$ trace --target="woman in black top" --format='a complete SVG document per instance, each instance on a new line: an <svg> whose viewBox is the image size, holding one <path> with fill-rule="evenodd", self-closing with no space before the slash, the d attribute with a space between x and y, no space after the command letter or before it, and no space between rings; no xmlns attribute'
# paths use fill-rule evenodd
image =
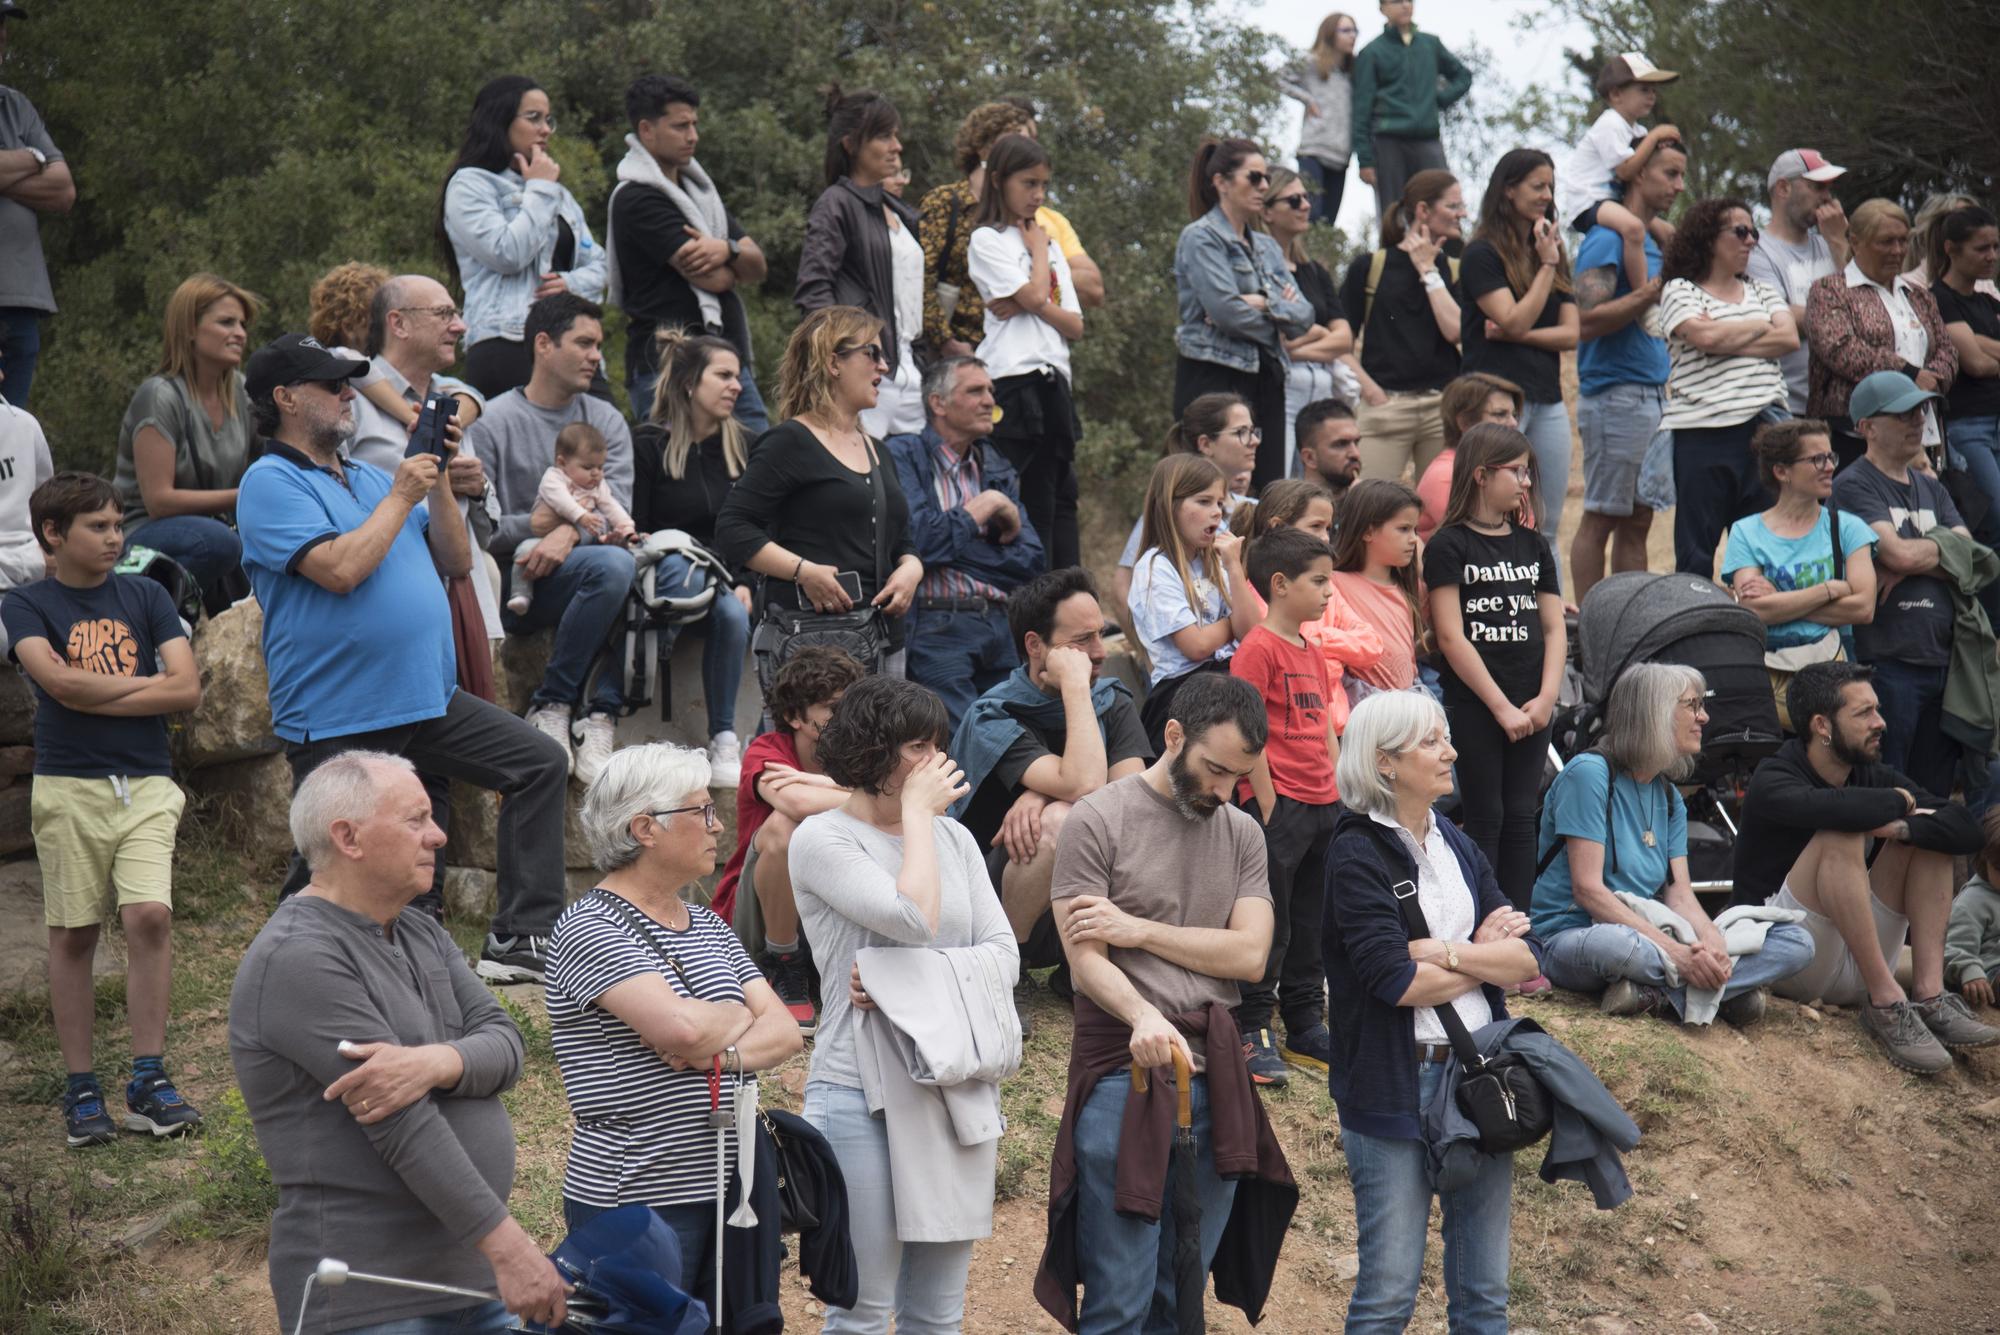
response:
<svg viewBox="0 0 2000 1335"><path fill-rule="evenodd" d="M1461 265L1463 369L1496 374L1520 386L1526 399L1519 429L1532 442L1537 478L1533 496L1538 530L1548 534L1558 531L1568 480L1573 434L1560 387L1560 353L1577 348L1580 321L1566 255L1553 215L1554 169L1549 155L1533 149L1512 149L1494 169L1480 207L1480 221Z"/></svg>
<svg viewBox="0 0 2000 1335"><path fill-rule="evenodd" d="M1427 169L1411 177L1395 210L1382 226L1382 249L1357 257L1349 266L1340 293L1341 303L1361 337L1361 353L1342 360L1359 378L1361 402L1356 415L1362 431L1363 477L1401 482L1414 457L1414 478L1419 480L1445 446L1440 406L1443 388L1460 373L1457 262L1444 253L1461 245L1465 208L1461 186L1447 170Z"/></svg>
<svg viewBox="0 0 2000 1335"><path fill-rule="evenodd" d="M2000 539L2000 302L1976 285L1991 281L2000 269L2000 225L1989 211L1973 205L1948 213L1937 225L1943 255L1931 289L1947 334L1958 354L1958 374L1948 391L1946 437L1952 453L1960 458L1992 503L1982 523L1975 526L1975 536L1989 545ZM1999 608L1982 596L1990 614Z"/></svg>
<svg viewBox="0 0 2000 1335"><path fill-rule="evenodd" d="M1350 402L1352 395L1337 388L1335 365L1353 349L1353 335L1329 270L1306 252L1305 238L1310 225L1311 202L1304 179L1289 169L1273 167L1263 206L1265 228L1279 242L1302 294L1313 307L1313 324L1304 334L1284 340L1289 359L1285 396L1285 477L1293 474L1296 457L1296 419L1308 403L1335 397Z"/></svg>
<svg viewBox="0 0 2000 1335"><path fill-rule="evenodd" d="M677 528L703 547L715 549L718 515L748 459L748 433L733 414L741 391L740 364L735 346L726 339L708 335L689 337L681 330L667 325L655 337L659 373L647 418L634 431L633 519L641 533ZM716 787L735 787L742 756L733 722L750 638L751 589L746 577L720 588L701 624L706 635L702 671L709 732L708 754ZM677 587L695 573L695 563L684 555L667 555L657 564L655 588Z"/></svg>
<svg viewBox="0 0 2000 1335"><path fill-rule="evenodd" d="M714 530L721 556L735 568L765 575L765 602L826 612L848 611L855 602L842 587L842 573L858 575L862 603L880 607L889 619L890 673L901 676L903 621L923 572L909 533L908 510L893 467L877 442L861 428L860 413L874 406L887 367L882 322L854 307L833 306L812 312L792 331L780 368L778 407L783 423L758 439L744 472L724 502Z"/></svg>

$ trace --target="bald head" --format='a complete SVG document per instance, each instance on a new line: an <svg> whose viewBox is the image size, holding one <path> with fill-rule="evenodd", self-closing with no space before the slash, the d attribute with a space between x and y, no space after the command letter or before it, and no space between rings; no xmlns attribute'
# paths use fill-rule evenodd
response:
<svg viewBox="0 0 2000 1335"><path fill-rule="evenodd" d="M447 289L436 280L422 274L401 274L388 279L378 290L371 304L367 356L384 356L406 376L415 380L449 368L457 359L457 341L466 328Z"/></svg>

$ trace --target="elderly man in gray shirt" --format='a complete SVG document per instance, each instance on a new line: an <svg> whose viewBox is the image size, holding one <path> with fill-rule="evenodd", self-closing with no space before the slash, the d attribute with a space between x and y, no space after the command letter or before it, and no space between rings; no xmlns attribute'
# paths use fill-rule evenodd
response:
<svg viewBox="0 0 2000 1335"><path fill-rule="evenodd" d="M316 1332L374 1332L393 1323L448 1313L451 1331L471 1335L510 1329L510 1312L554 1326L564 1319L566 1288L552 1264L506 1208L516 1159L514 1134L499 1097L520 1075L524 1054L519 1033L441 926L410 903L431 885L433 860L446 840L411 764L384 752L353 751L328 760L298 786L291 812L292 835L313 873L307 889L283 901L250 946L238 970L230 1003L229 1040L237 1079L280 1198L270 1227L269 1274L281 1321L289 1330L300 1312L306 1280L322 1258L333 1257L360 1271L501 1294L498 1302L357 1283L323 1293L304 1328Z"/></svg>

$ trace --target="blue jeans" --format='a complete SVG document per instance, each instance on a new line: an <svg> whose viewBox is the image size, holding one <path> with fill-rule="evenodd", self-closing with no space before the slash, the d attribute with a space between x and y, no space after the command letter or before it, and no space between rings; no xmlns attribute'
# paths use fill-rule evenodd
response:
<svg viewBox="0 0 2000 1335"><path fill-rule="evenodd" d="M591 544L577 546L556 570L534 582L534 598L525 614L503 610L503 624L509 633L528 633L553 624L556 628L553 648L543 679L531 697L531 708L552 705L573 709L582 702L589 673L620 623L635 573L632 553L621 547ZM597 677L586 712L618 717L624 712L622 678L615 661L607 661ZM510 589L514 566L508 562L504 580Z"/></svg>
<svg viewBox="0 0 2000 1335"><path fill-rule="evenodd" d="M721 584L705 618L699 623L705 636L702 672L709 736L734 729L737 703L751 637L750 615L727 584ZM674 581L684 579L693 564L684 557L672 556L662 559L657 568L656 587L664 588ZM676 629L675 638L689 628L685 626Z"/></svg>
<svg viewBox="0 0 2000 1335"><path fill-rule="evenodd" d="M1175 1228L1172 1216L1173 1174L1171 1164L1163 1186L1161 1218L1155 1222L1120 1213L1115 1207L1115 1182L1121 1118L1132 1086L1128 1070L1101 1078L1080 1112L1073 1133L1077 1170L1077 1227L1083 1283L1079 1335L1172 1334L1176 1329L1176 1287L1173 1265ZM1205 1274L1212 1263L1232 1206L1236 1183L1216 1175L1206 1076L1194 1080L1191 1100L1197 1155L1197 1191L1201 1213L1201 1262Z"/></svg>
<svg viewBox="0 0 2000 1335"><path fill-rule="evenodd" d="M144 520L126 534L126 546L141 545L162 552L182 566L204 588L240 566L243 548L237 532L221 520L206 516L179 515Z"/></svg>
<svg viewBox="0 0 2000 1335"><path fill-rule="evenodd" d="M2000 546L2000 416L1952 418L1945 425L1946 437L1951 450L1988 498L1990 504L1987 514L1974 529L1974 536L1989 546ZM2000 625L2000 580L1980 591L1977 597L1992 622Z"/></svg>
<svg viewBox="0 0 2000 1335"><path fill-rule="evenodd" d="M1427 1244L1431 1200L1439 1194L1443 1217L1444 1275L1451 1335L1507 1335L1512 1155L1482 1157L1475 1179L1455 1192L1435 1193L1423 1141L1374 1137L1343 1127L1341 1138L1355 1200L1360 1267L1345 1324L1346 1335L1402 1335L1413 1313ZM1418 1106L1428 1104L1443 1076L1443 1063L1425 1063L1419 1068Z"/></svg>
<svg viewBox="0 0 2000 1335"><path fill-rule="evenodd" d="M1524 402L1518 429L1531 441L1537 477L1532 496L1539 531L1553 536L1557 532L1566 497L1572 445L1570 418L1565 403L1559 401L1552 403Z"/></svg>
<svg viewBox="0 0 2000 1335"><path fill-rule="evenodd" d="M348 1331L345 1335L491 1335L520 1329L502 1303L491 1301L449 1311L393 1320Z"/></svg>
<svg viewBox="0 0 2000 1335"><path fill-rule="evenodd" d="M943 701L948 711L950 729L955 733L958 723L976 698L1003 680L1020 662L1005 612L996 608L985 613L913 610L908 614L906 678L932 689Z"/></svg>
<svg viewBox="0 0 2000 1335"><path fill-rule="evenodd" d="M1942 706L1948 670L1945 666L1921 666L1890 659L1874 659L1870 664L1874 671L1873 682L1886 729L1882 742L1882 763L1901 772L1931 794L1946 797L1952 792L1959 749L1942 730Z"/></svg>
<svg viewBox="0 0 2000 1335"><path fill-rule="evenodd" d="M1558 931L1546 940L1545 974L1551 982L1565 989L1590 994L1600 993L1610 983L1621 978L1663 990L1678 1015L1686 1015L1686 986L1668 987L1660 948L1636 930L1621 924L1595 923L1589 926ZM1811 935L1797 923L1773 923L1759 952L1736 958L1732 974L1721 995L1725 1001L1795 974L1812 960L1815 951Z"/></svg>
<svg viewBox="0 0 2000 1335"><path fill-rule="evenodd" d="M711 1201L685 1204L652 1206L653 1212L673 1231L680 1252L681 1270L679 1275L662 1275L666 1280L704 1303L713 1311L715 1206ZM572 1232L612 1208L582 1203L565 1196L563 1200L564 1227Z"/></svg>
<svg viewBox="0 0 2000 1335"><path fill-rule="evenodd" d="M748 360L741 360L739 373L740 393L733 415L750 434L752 440L770 429L768 411L755 380L753 369ZM652 401L660 374L656 369L643 372L626 383L634 421L644 423L651 415Z"/></svg>
<svg viewBox="0 0 2000 1335"><path fill-rule="evenodd" d="M962 1329L966 1283L974 1242L906 1243L897 1238L886 1123L868 1112L866 1097L860 1089L819 1081L807 1082L802 1116L827 1138L845 1177L851 1238L859 1277L858 1298L852 1309L828 1308L823 1335L886 1335L893 1315L897 1335L942 1335Z"/></svg>
<svg viewBox="0 0 2000 1335"><path fill-rule="evenodd" d="M0 395L12 406L26 410L39 357L41 321L45 313L29 308L0 308L0 374L6 377L0 383Z"/></svg>

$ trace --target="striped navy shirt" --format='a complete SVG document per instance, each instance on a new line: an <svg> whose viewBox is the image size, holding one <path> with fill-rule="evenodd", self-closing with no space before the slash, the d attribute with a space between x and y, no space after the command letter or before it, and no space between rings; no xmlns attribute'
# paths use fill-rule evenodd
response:
<svg viewBox="0 0 2000 1335"><path fill-rule="evenodd" d="M730 926L708 908L691 904L689 929L677 932L637 913L652 940L681 966L681 972L664 965L652 948L638 940L625 919L593 893L572 904L557 921L548 948L547 1004L554 1048L575 1124L564 1184L564 1197L592 1206L661 1205L713 1202L716 1182L715 1132L708 1128L709 1089L706 1070L673 1071L626 1023L594 1004L613 985L650 973L662 974L677 994L714 1002L743 1002L745 984L762 976ZM726 1133L725 1163L735 1164L734 1127ZM724 1076L723 1105L726 1109L735 1077Z"/></svg>
<svg viewBox="0 0 2000 1335"><path fill-rule="evenodd" d="M1768 405L1788 403L1782 364L1776 357L1708 354L1674 332L1686 321L1703 316L1718 322L1769 318L1787 308L1782 298L1768 286L1754 280L1744 280L1742 301L1727 303L1688 280L1676 278L1665 285L1657 308L1662 332L1668 340L1671 364L1662 429L1734 427L1758 416Z"/></svg>

